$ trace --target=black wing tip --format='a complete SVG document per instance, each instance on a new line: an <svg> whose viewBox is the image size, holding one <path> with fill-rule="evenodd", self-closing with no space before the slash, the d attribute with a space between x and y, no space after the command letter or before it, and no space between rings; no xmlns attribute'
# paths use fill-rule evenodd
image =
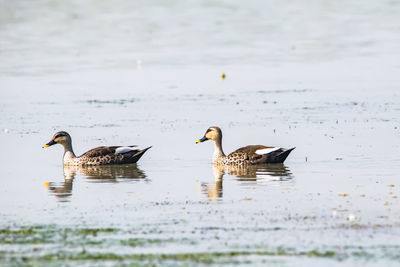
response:
<svg viewBox="0 0 400 267"><path fill-rule="evenodd" d="M270 163L284 163L284 162L291 152L291 151L295 149L295 147L289 149L285 149L281 152L277 154L271 159Z"/></svg>
<svg viewBox="0 0 400 267"><path fill-rule="evenodd" d="M138 152L133 155L133 156L142 155L148 150L153 147L151 146L148 147L140 150Z"/></svg>
<svg viewBox="0 0 400 267"><path fill-rule="evenodd" d="M135 163L143 156L146 151L152 147L153 146L150 146L146 148L139 151L132 156L130 164L131 163Z"/></svg>

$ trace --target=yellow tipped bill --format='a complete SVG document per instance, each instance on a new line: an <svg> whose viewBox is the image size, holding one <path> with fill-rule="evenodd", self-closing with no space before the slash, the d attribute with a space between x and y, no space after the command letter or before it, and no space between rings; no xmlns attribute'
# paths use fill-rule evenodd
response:
<svg viewBox="0 0 400 267"><path fill-rule="evenodd" d="M208 138L204 136L205 137L203 137L195 142L197 143L195 144L202 142L209 140L208 139Z"/></svg>
<svg viewBox="0 0 400 267"><path fill-rule="evenodd" d="M41 147L44 148L49 147L55 144L58 144L52 139L51 141Z"/></svg>

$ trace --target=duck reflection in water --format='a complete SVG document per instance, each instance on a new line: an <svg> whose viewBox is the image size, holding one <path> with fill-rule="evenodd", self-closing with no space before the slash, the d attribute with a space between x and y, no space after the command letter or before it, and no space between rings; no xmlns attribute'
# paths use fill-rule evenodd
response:
<svg viewBox="0 0 400 267"><path fill-rule="evenodd" d="M136 164L126 164L124 165L109 165L87 166L68 166L64 165L63 171L64 177L64 182L47 182L44 184L48 189L51 194L56 196L60 201L68 201L68 199L72 194L73 187L73 183L75 176L79 174L85 178L89 179L90 182L115 183L123 181L142 180L146 180L145 172L138 168Z"/></svg>
<svg viewBox="0 0 400 267"><path fill-rule="evenodd" d="M65 179L64 182L45 182L44 185L49 191L49 192L57 197L60 202L68 201L68 198L72 195L73 183L73 179Z"/></svg>
<svg viewBox="0 0 400 267"><path fill-rule="evenodd" d="M283 184L286 185L293 183L293 177L291 172L289 168L283 164L266 164L264 165L242 166L229 166L213 165L213 171L215 182L211 183L201 183L199 184L201 192L209 198L216 199L223 197L223 176L227 174L233 176L235 176L236 180L244 183L253 182L259 184L277 185L279 186Z"/></svg>

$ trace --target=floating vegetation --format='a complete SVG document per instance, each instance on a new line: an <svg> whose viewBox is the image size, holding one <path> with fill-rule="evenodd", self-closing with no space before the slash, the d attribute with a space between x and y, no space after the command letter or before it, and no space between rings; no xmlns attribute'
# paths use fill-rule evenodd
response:
<svg viewBox="0 0 400 267"><path fill-rule="evenodd" d="M86 102L90 104L114 104L123 105L129 103L133 103L137 101L137 99L133 98L129 98L131 99L119 99L105 100L101 100L95 99L87 100Z"/></svg>
<svg viewBox="0 0 400 267"><path fill-rule="evenodd" d="M0 265L29 265L80 264L92 264L97 261L103 265L108 264L121 263L141 266L160 265L180 266L189 264L235 264L244 262L253 263L273 257L291 258L295 257L324 258L340 261L351 258L358 258L364 260L372 260L384 254L388 260L398 260L397 246L372 247L354 246L342 247L334 246L308 250L282 246L274 247L232 248L227 248L223 251L196 251L198 243L191 239L185 238L169 238L163 239L157 238L135 237L131 231L125 232L119 229L113 228L61 228L51 225L49 226L34 226L15 229L9 228L0 229L0 243L8 246L1 246L0 253ZM164 247L170 245L185 245L190 247L189 252L183 253L165 253ZM160 253L155 252L147 253L136 250L148 247L161 248ZM278 231L282 229L278 227L273 229Z"/></svg>
<svg viewBox="0 0 400 267"><path fill-rule="evenodd" d="M26 227L18 229L14 229L10 228L0 229L0 244L44 244L62 242L73 239L75 236L80 238L89 236L94 237L98 236L99 234L112 233L116 232L118 230L111 228L76 228L78 229L67 228L59 229L51 226L47 227L39 226L34 226L30 227Z"/></svg>
<svg viewBox="0 0 400 267"><path fill-rule="evenodd" d="M116 229L112 228L82 228L84 229L79 229L77 230L79 234L83 234L97 236L98 233L112 233L117 231Z"/></svg>
<svg viewBox="0 0 400 267"><path fill-rule="evenodd" d="M130 238L126 240L120 240L121 245L125 246L136 247L140 247L153 244L158 244L174 242L174 238L173 240L172 238L163 240L164 239L157 239L139 238Z"/></svg>
<svg viewBox="0 0 400 267"><path fill-rule="evenodd" d="M112 252L101 253L97 252L91 252L84 249L78 252L59 251L50 253L43 255L32 255L20 257L13 252L8 257L9 263L39 264L75 262L83 263L84 262L101 262L102 264L122 261L129 264L134 264L138 266L144 266L164 264L175 266L187 265L188 263L195 264L236 264L245 261L248 263L257 262L257 260L274 257L300 257L323 258L328 258L340 261L347 259L350 257L366 260L373 260L375 255L360 249L348 248L349 253L338 252L334 250L318 251L320 250L299 251L289 248L279 247L275 249L260 249L252 251L245 250L245 251L240 250L219 252L180 253L151 253L145 254L137 253L119 254ZM5 256L0 254L0 260ZM397 260L393 254L392 260Z"/></svg>
<svg viewBox="0 0 400 267"><path fill-rule="evenodd" d="M16 255L10 255L8 259L11 262L38 263L54 262L99 261L111 261L130 261L130 263L151 263L170 262L172 261L184 263L186 262L207 264L224 263L233 263L237 262L237 257L244 256L285 256L289 257L298 256L330 258L337 256L335 251L330 251L320 252L316 250L301 252L297 252L293 250L280 247L275 250L241 251L213 252L187 253L155 254L151 253L147 254L128 254L106 253L90 252L86 250L82 250L76 253L64 251L60 251L43 255L34 255L19 257Z"/></svg>

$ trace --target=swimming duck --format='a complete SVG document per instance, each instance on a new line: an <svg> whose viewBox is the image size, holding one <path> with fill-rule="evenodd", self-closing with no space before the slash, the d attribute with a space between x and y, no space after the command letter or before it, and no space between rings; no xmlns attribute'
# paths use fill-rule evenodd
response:
<svg viewBox="0 0 400 267"><path fill-rule="evenodd" d="M278 147L274 147L259 145L251 145L240 148L233 152L227 156L224 153L222 147L222 132L220 128L216 126L213 126L208 128L204 136L200 139L195 142L198 143L203 142L209 140L213 140L215 144L215 148L213 156L213 163L219 165L253 165L257 164L278 163L283 163L290 153L294 148L286 149Z"/></svg>
<svg viewBox="0 0 400 267"><path fill-rule="evenodd" d="M72 146L72 141L71 137L66 131L61 131L56 133L53 137L51 141L44 145L43 144L43 148L51 146L57 144L61 144L64 148L64 154L63 161L64 165L96 165L117 164L121 164L136 163L142 156L151 146L141 150L133 148L137 146L101 146L90 150L78 157L76 157L73 151Z"/></svg>

